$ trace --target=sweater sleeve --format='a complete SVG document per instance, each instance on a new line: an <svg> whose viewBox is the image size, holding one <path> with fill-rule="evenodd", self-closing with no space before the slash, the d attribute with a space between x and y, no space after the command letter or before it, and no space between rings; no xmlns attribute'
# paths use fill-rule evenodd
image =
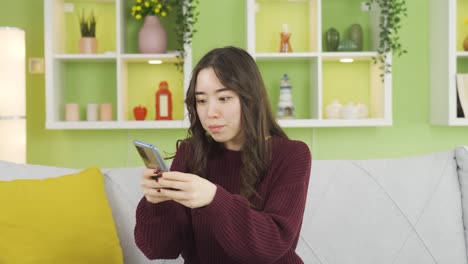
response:
<svg viewBox="0 0 468 264"><path fill-rule="evenodd" d="M156 204L148 202L144 196L138 204L136 212L136 225L134 231L135 243L148 259L176 259L180 254L188 245L190 222L188 215L188 210L184 206L172 201L167 201ZM184 145L181 145L177 152L173 162L171 166L171 170L176 171L185 171L184 163L186 158Z"/></svg>
<svg viewBox="0 0 468 264"><path fill-rule="evenodd" d="M276 179L266 199L264 208L261 212L252 208L244 197L230 193L220 186L217 186L217 191L214 199L210 205L196 210L192 215L194 224L208 224L212 234L228 255L240 263L274 263L295 246L301 227L305 205L310 174L311 156L309 149L304 143L296 141L293 147L285 151L283 163L274 171Z"/></svg>

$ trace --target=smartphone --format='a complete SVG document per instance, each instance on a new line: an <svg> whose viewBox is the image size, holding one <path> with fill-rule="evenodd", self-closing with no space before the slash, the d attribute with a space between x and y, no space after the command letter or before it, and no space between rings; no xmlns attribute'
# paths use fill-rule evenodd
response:
<svg viewBox="0 0 468 264"><path fill-rule="evenodd" d="M157 169L162 172L167 171L169 171L169 168L164 161L158 149L153 145L142 141L137 140L133 140L134 144L146 167L149 168L153 169Z"/></svg>

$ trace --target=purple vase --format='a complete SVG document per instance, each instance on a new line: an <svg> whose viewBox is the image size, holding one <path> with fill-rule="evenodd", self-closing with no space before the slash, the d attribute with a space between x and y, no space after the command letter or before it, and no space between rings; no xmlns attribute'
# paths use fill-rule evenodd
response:
<svg viewBox="0 0 468 264"><path fill-rule="evenodd" d="M160 22L159 18L156 16L146 16L144 23L139 32L139 51L142 53L166 53L166 47L167 43L166 38L166 32Z"/></svg>

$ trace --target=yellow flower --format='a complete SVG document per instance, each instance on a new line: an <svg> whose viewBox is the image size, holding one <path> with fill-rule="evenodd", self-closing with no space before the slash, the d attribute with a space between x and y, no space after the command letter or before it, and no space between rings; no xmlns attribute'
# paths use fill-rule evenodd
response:
<svg viewBox="0 0 468 264"><path fill-rule="evenodd" d="M168 16L171 12L172 8L169 4L168 1L162 0L131 0L134 1L134 5L132 6L130 11L131 15L137 19L143 19L145 16L150 15L155 15L160 17L164 17Z"/></svg>

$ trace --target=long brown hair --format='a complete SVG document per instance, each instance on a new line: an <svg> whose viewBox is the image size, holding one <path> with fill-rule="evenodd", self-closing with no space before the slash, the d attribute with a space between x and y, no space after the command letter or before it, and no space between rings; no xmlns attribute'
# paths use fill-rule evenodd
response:
<svg viewBox="0 0 468 264"><path fill-rule="evenodd" d="M192 169L193 173L206 178L207 161L210 155L217 153L223 145L214 141L211 137L207 135L197 115L195 92L197 78L200 70L212 67L220 82L226 87L231 89L239 95L241 108L241 131L244 141L242 148L242 158L240 194L249 200L255 193L271 160L271 151L267 140L268 136L288 137L277 123L272 113L264 83L258 68L252 57L245 50L230 46L228 47L214 49L207 53L199 62L194 69L185 100L188 110L190 122L190 126L186 140L191 146L193 156L187 165Z"/></svg>

